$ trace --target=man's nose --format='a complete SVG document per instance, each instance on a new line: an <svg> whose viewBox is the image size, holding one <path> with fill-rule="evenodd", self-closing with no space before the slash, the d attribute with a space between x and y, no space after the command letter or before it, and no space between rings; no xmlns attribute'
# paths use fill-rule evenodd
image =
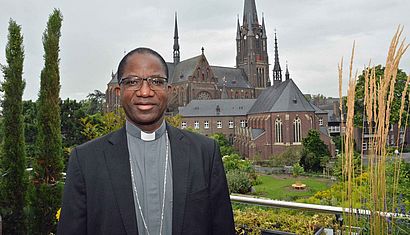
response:
<svg viewBox="0 0 410 235"><path fill-rule="evenodd" d="M144 79L141 87L137 92L138 97L139 96L146 97L153 96L154 94L154 93L150 87L147 81L145 80Z"/></svg>

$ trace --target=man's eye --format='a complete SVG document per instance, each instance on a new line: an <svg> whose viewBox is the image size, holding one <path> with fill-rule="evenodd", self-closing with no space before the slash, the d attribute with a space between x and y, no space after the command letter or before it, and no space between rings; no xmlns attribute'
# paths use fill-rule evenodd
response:
<svg viewBox="0 0 410 235"><path fill-rule="evenodd" d="M151 80L152 85L158 86L162 86L164 83L164 81L162 79L154 78Z"/></svg>
<svg viewBox="0 0 410 235"><path fill-rule="evenodd" d="M128 80L126 81L126 85L134 86L138 84L139 84L139 80L133 79L132 80Z"/></svg>

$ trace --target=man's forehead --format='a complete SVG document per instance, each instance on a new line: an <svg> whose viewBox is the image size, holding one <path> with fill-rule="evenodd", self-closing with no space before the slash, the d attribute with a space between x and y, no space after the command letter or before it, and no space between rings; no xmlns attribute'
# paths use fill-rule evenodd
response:
<svg viewBox="0 0 410 235"><path fill-rule="evenodd" d="M165 68L162 66L164 66L161 61L157 56L147 53L135 53L128 58L127 61L126 65L124 66L126 70L128 66L128 65L135 64L133 65L138 64L143 66L141 67L153 66L151 65L156 65L161 68L161 73L164 72L165 72Z"/></svg>

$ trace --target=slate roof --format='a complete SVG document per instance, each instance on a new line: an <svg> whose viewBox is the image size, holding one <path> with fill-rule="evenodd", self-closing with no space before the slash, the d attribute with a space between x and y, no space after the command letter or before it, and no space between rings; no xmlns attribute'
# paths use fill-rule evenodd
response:
<svg viewBox="0 0 410 235"><path fill-rule="evenodd" d="M328 112L323 110L311 103L310 103L315 110L315 113L318 114L328 114Z"/></svg>
<svg viewBox="0 0 410 235"><path fill-rule="evenodd" d="M172 78L174 71L174 67L175 69L174 63L170 62L166 62L168 69L169 75L168 75L170 80L171 78L172 80Z"/></svg>
<svg viewBox="0 0 410 235"><path fill-rule="evenodd" d="M211 100L192 100L189 104L184 107L179 107L179 113L184 117L197 117L220 116L245 116L254 103L256 99L215 99ZM220 110L219 114L217 114L217 107L218 105Z"/></svg>
<svg viewBox="0 0 410 235"><path fill-rule="evenodd" d="M320 132L321 132L326 135L329 136L329 133L327 128L322 126L319 128Z"/></svg>
<svg viewBox="0 0 410 235"><path fill-rule="evenodd" d="M202 55L198 55L200 56L193 57L189 59L180 62L175 66L174 64L173 73L172 72L170 76L172 79L168 83L172 84L180 82L187 81L188 77L192 75ZM171 63L166 63L169 64Z"/></svg>
<svg viewBox="0 0 410 235"><path fill-rule="evenodd" d="M251 136L252 134L251 138L254 140L256 139L266 131L263 129L256 128L252 128L251 131Z"/></svg>
<svg viewBox="0 0 410 235"><path fill-rule="evenodd" d="M112 74L112 78L108 84L108 85L111 84L118 84L117 75L117 74L116 72L113 76Z"/></svg>
<svg viewBox="0 0 410 235"><path fill-rule="evenodd" d="M267 113L276 112L315 112L314 107L310 104L291 78L279 84L266 88L260 95L257 99L252 107L247 114Z"/></svg>
<svg viewBox="0 0 410 235"><path fill-rule="evenodd" d="M247 80L247 78L246 74L242 68L225 67L217 66L211 66L211 68L214 73L215 77L219 78L218 79L218 83L217 86L222 88L224 84L227 88L252 88L252 87Z"/></svg>

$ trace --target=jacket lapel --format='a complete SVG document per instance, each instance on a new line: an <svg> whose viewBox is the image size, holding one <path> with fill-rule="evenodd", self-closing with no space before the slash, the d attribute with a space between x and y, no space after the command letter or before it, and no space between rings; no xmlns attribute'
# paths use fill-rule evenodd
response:
<svg viewBox="0 0 410 235"><path fill-rule="evenodd" d="M129 156L126 134L125 128L124 127L113 133L109 139L109 144L107 148L104 152L107 166L111 180L111 182L114 193L127 234L138 234L134 202L132 189L132 185L130 169Z"/></svg>
<svg viewBox="0 0 410 235"><path fill-rule="evenodd" d="M182 234L182 227L184 220L184 216L187 193L188 179L189 169L190 151L189 144L184 137L181 131L171 126L167 125L167 129L169 137L171 149L172 168L173 180L173 211L172 228L173 234Z"/></svg>

